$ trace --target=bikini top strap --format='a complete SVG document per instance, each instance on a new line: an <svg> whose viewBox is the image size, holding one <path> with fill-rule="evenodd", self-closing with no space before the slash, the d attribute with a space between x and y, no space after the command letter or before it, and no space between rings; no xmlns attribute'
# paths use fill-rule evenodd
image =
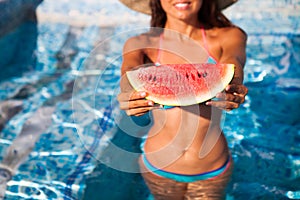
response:
<svg viewBox="0 0 300 200"><path fill-rule="evenodd" d="M203 40L204 46L204 47L209 56L208 61L210 63L218 63L217 59L214 58L214 56L212 56L210 52L208 47L208 43L206 37L206 33L204 29L202 27L201 30Z"/></svg>

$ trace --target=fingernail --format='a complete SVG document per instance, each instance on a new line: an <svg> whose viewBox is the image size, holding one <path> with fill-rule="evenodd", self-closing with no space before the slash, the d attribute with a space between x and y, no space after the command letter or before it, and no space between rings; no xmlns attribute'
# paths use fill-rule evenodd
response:
<svg viewBox="0 0 300 200"><path fill-rule="evenodd" d="M222 97L221 96L221 94L219 93L215 96L218 98Z"/></svg>
<svg viewBox="0 0 300 200"><path fill-rule="evenodd" d="M207 102L204 104L208 105L211 105L211 102Z"/></svg>
<svg viewBox="0 0 300 200"><path fill-rule="evenodd" d="M229 85L225 87L227 88L225 89L226 91L230 90L230 86Z"/></svg>
<svg viewBox="0 0 300 200"><path fill-rule="evenodd" d="M153 106L155 104L151 101L149 101L148 104L149 106Z"/></svg>
<svg viewBox="0 0 300 200"><path fill-rule="evenodd" d="M145 97L146 96L146 92L142 92L140 93L141 97Z"/></svg>

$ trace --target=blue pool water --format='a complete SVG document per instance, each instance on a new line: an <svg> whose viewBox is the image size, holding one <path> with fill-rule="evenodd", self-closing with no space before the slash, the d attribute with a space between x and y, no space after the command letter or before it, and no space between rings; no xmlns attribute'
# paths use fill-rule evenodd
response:
<svg viewBox="0 0 300 200"><path fill-rule="evenodd" d="M65 0L59 3L46 0L38 7L40 23L26 22L0 39L0 78L0 106L5 115L1 114L0 161L0 199L3 191L6 199L108 199L141 200L146 199L149 193L137 171L136 159L140 152L139 146L140 140L149 126L149 116L128 118L119 110L115 97L118 92L122 45L128 36L139 31L134 28L147 26L147 17L131 12L114 0L107 3L91 0L85 2ZM241 0L236 5L226 11L227 15L249 34L247 52L248 59L245 68L245 83L249 89L246 102L238 109L226 114L224 129L235 163L235 171L228 192L227 199L243 200L248 199L300 199L300 39L299 0L250 0Z"/></svg>

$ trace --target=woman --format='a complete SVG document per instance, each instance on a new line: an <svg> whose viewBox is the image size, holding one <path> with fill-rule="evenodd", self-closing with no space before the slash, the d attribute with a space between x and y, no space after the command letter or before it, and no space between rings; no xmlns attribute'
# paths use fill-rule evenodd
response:
<svg viewBox="0 0 300 200"><path fill-rule="evenodd" d="M235 76L224 92L217 95L217 99L212 100L196 105L180 107L169 107L162 109L150 100L144 98L148 95L144 92L133 92L125 75L121 82L121 92L118 97L121 109L125 110L128 115L140 116L152 110L153 124L143 145L144 152L140 160L140 166L144 179L155 199L223 199L225 195L225 190L231 176L233 165L227 143L220 126L222 110L231 110L239 107L244 101L248 89L242 85L243 79L243 68L246 57L245 50L247 36L242 30L235 26L219 11L229 4L224 1L218 0L150 0L149 5L145 5L146 0L137 1L121 0L131 8L151 15L151 27L165 28L156 31L140 35L129 39L124 46L123 62L121 70L122 74L146 63L156 63L161 64L194 62L231 63L235 65ZM187 53L190 49L194 50Z"/></svg>

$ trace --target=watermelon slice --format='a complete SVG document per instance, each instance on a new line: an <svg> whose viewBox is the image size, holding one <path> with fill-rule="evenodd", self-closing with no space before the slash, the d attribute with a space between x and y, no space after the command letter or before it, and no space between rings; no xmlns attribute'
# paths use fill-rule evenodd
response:
<svg viewBox="0 0 300 200"><path fill-rule="evenodd" d="M144 91L148 93L147 99L151 100L158 104L174 106L184 106L201 103L215 97L216 94L224 90L225 87L229 84L233 77L234 73L234 64L210 64L206 63L204 64L170 64L155 66L141 67L135 70L126 72L129 82L136 91Z"/></svg>

